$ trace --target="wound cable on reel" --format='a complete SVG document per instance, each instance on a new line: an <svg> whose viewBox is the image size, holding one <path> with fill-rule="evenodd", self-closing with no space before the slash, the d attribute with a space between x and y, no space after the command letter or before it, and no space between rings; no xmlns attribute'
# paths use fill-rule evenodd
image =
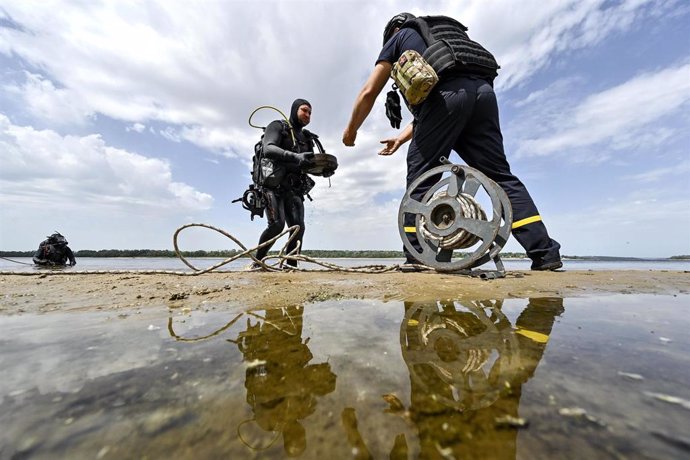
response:
<svg viewBox="0 0 690 460"><path fill-rule="evenodd" d="M437 241L438 247L442 249L463 249L468 248L476 244L481 238L461 228L457 228L453 234L442 237L439 237L428 230L426 219L422 215L420 218L420 229L425 239ZM474 197L466 193L459 193L455 198L459 205L462 211L462 217L470 219L486 221L486 213ZM457 216L442 215L438 217L448 225L457 220ZM439 190L433 196L432 200L448 197L447 190Z"/></svg>

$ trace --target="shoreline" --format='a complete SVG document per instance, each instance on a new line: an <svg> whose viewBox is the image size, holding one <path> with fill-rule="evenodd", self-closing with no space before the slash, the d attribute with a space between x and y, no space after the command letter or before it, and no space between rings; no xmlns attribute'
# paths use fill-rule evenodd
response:
<svg viewBox="0 0 690 460"><path fill-rule="evenodd" d="M399 273L370 274L337 272L290 272L282 273L244 272L208 273L197 276L180 276L168 274L75 274L71 275L43 273L39 275L0 274L0 315L78 311L114 311L128 309L166 308L204 308L209 305L224 305L230 308L250 309L291 306L328 300L365 299L385 301L463 299L490 299L556 297L579 297L595 295L635 294L690 295L690 271L658 270L643 271L635 270L537 272L508 271L505 279L485 280L470 276L433 273Z"/></svg>

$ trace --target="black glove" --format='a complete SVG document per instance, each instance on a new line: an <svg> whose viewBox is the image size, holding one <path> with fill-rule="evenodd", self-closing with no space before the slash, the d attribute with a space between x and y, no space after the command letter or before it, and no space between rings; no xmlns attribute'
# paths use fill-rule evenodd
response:
<svg viewBox="0 0 690 460"><path fill-rule="evenodd" d="M400 98L396 90L392 90L387 93L385 105L386 111L386 115L390 122L393 128L399 129L402 119L401 111Z"/></svg>
<svg viewBox="0 0 690 460"><path fill-rule="evenodd" d="M299 158L299 168L303 170L312 168L316 164L314 159L315 157L314 153L309 152L307 153L297 154Z"/></svg>

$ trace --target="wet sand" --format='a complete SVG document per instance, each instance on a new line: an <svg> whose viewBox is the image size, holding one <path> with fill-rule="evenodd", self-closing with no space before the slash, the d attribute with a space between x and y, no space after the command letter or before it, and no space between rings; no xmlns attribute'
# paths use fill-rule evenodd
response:
<svg viewBox="0 0 690 460"><path fill-rule="evenodd" d="M613 294L658 294L671 295L690 293L690 273L683 271L572 271L550 272L511 271L505 279L487 280L467 276L431 273L399 273L375 274L321 272L265 273L258 272L210 273L198 276L155 275L143 274L82 274L4 275L0 276L0 315L57 311L116 310L126 308L160 308L161 306L195 308L207 302L234 303L243 308L283 307L327 300L352 299L426 301L443 298L462 299L498 299L537 297L574 297Z"/></svg>

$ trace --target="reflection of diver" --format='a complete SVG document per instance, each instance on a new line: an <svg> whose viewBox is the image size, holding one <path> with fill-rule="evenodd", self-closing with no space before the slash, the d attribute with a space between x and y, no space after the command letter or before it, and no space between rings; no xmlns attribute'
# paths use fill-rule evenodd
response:
<svg viewBox="0 0 690 460"><path fill-rule="evenodd" d="M522 387L533 375L542 357L556 317L564 311L562 298L541 298L530 300L518 318L514 327L501 311L502 301L472 302L441 302L437 303L405 302L405 318L401 326L401 349L411 377L411 405L406 412L400 399L392 395L386 395L386 399L391 405L389 412L404 414L415 426L418 432L421 458L451 457L456 458L515 458L517 429L521 422L518 411ZM403 435L397 435L392 449L396 452L407 452L407 445ZM344 412L343 419L347 432L353 432L357 426L348 421Z"/></svg>
<svg viewBox="0 0 690 460"><path fill-rule="evenodd" d="M287 308L267 310L264 320L254 325L247 323L247 329L239 334L237 344L245 359L249 364L246 374L245 386L247 390L247 401L254 413L256 424L264 430L274 432L277 438L282 432L285 452L289 456L298 456L306 449L306 435L304 427L298 422L314 412L316 405L316 396L322 396L334 391L336 376L331 370L328 363L308 364L313 357L307 345L309 339L302 340L302 323L303 307L291 307Z"/></svg>

